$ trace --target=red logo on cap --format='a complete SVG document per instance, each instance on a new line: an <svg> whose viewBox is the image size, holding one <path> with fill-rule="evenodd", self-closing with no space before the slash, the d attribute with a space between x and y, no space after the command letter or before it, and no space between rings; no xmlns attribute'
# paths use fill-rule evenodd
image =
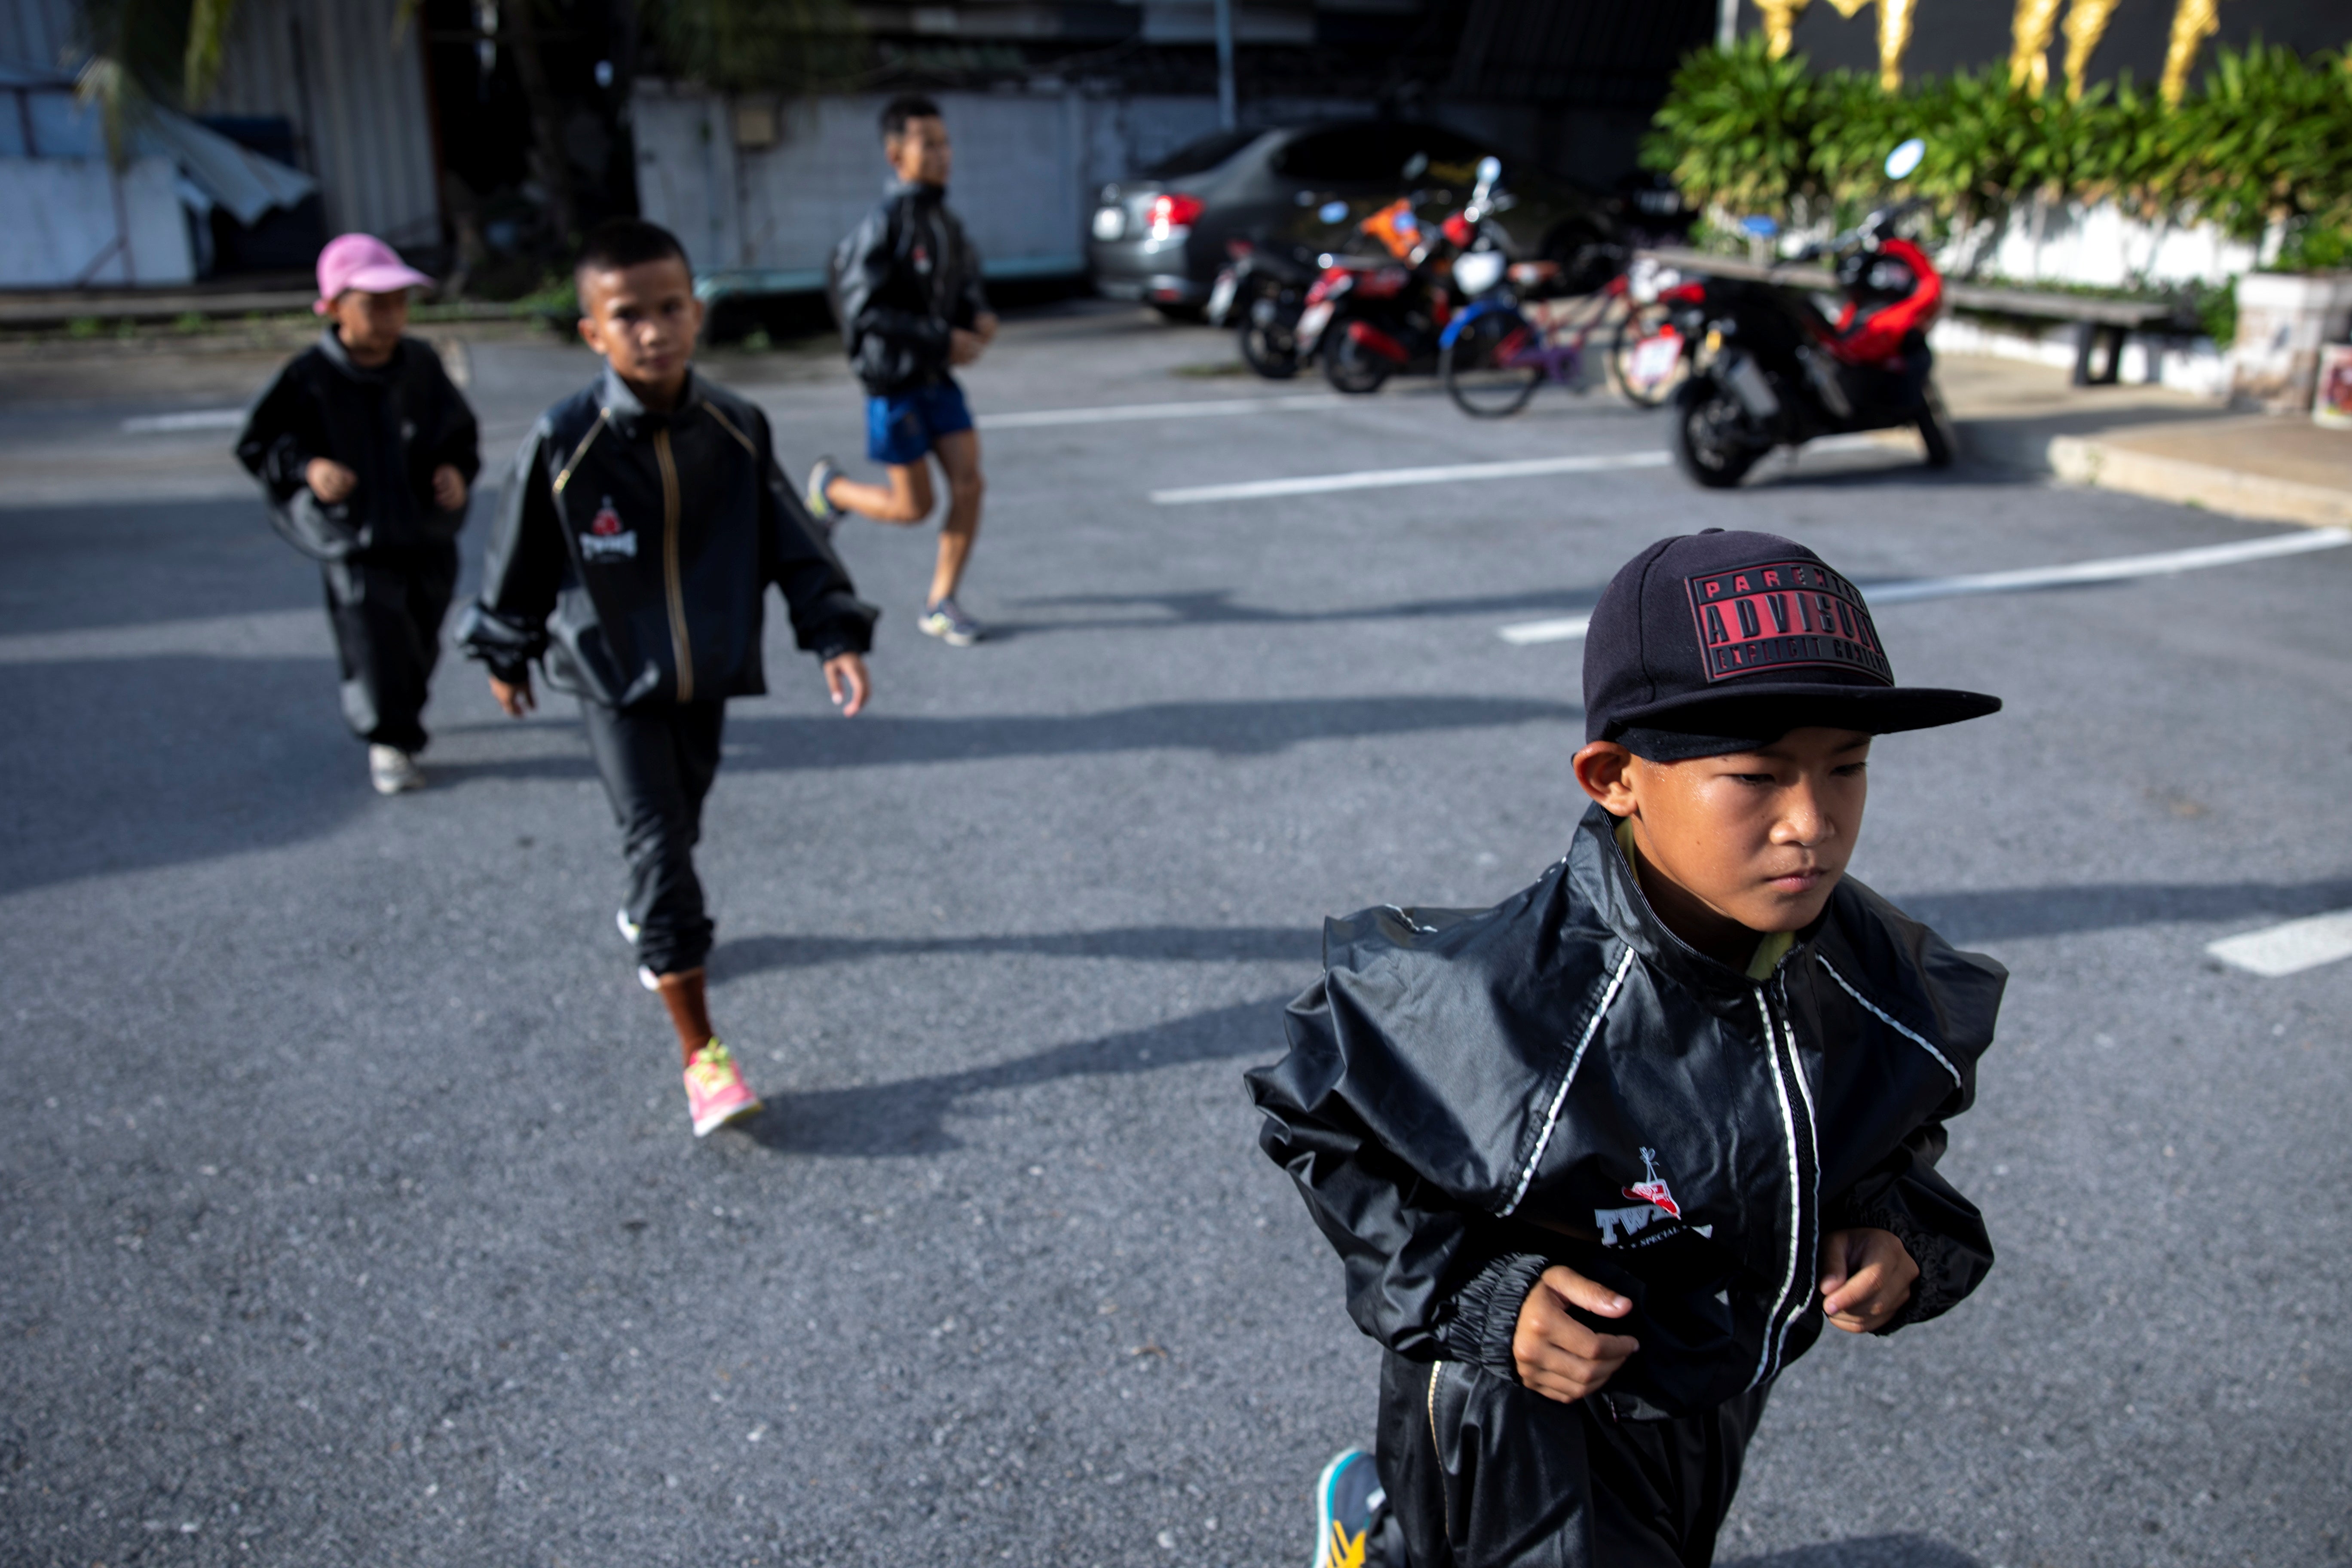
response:
<svg viewBox="0 0 2352 1568"><path fill-rule="evenodd" d="M1863 597L1851 583L1817 562L1779 560L1686 578L1703 664L1709 681L1752 676L1787 668L1824 667L1858 672L1885 686L1895 682Z"/></svg>

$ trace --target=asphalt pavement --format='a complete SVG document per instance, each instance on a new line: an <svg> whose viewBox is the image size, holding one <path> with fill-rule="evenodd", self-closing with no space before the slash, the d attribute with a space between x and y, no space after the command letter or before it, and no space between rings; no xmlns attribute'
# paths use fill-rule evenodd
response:
<svg viewBox="0 0 2352 1568"><path fill-rule="evenodd" d="M700 858L719 921L713 1008L770 1107L748 1131L690 1138L668 1030L611 926L623 883L615 834L571 710L509 723L459 659L437 678L426 793L381 801L341 720L317 575L263 527L221 427L268 366L231 357L47 395L18 374L0 427L0 1564L1304 1564L1316 1468L1372 1430L1375 1355L1341 1310L1338 1265L1255 1142L1239 1071L1276 1053L1278 1007L1314 976L1320 917L1376 902L1491 903L1558 857L1580 805L1566 764L1581 735L1575 637L1507 641L1505 628L1574 620L1643 542L1710 524L1788 532L1865 584L2056 565L2282 537L2195 510L1853 448L1779 463L1734 495L1702 494L1662 465L1663 416L1547 389L1519 418L1474 424L1422 384L1357 400L1236 374L1229 339L1085 305L1023 318L970 377L992 488L967 603L995 636L957 651L916 631L931 536L852 521L842 551L882 619L871 712L844 721L774 615L769 697L734 704ZM1949 1318L1878 1341L1832 1336L1778 1388L1719 1555L1751 1568L1995 1568L2319 1563L2352 1557L2352 1239L2343 1127L2352 1102L2352 961L2265 978L2208 955L2209 942L2352 905L2352 548L2081 585L1913 596L1877 616L1902 679L2002 693L1996 719L1880 742L1858 876L2014 972L2000 1033L1944 1168L1987 1211L2000 1263ZM833 355L719 355L800 460L830 450L863 475L861 405ZM584 352L516 341L468 352L497 469L537 408L591 374Z"/></svg>

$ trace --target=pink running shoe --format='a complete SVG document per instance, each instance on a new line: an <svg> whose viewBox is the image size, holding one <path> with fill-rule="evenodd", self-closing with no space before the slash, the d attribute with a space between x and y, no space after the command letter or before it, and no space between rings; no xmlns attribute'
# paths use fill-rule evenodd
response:
<svg viewBox="0 0 2352 1568"><path fill-rule="evenodd" d="M698 1139L731 1121L761 1111L761 1103L746 1083L730 1051L715 1037L698 1051L684 1074L694 1132Z"/></svg>

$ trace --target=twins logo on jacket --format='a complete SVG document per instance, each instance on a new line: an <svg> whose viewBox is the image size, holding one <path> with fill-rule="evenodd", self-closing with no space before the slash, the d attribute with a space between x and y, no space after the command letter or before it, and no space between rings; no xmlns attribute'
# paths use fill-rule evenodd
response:
<svg viewBox="0 0 2352 1568"><path fill-rule="evenodd" d="M590 563L635 557L637 551L637 542L635 531L625 528L610 496L605 496L586 531L579 537L583 562Z"/></svg>
<svg viewBox="0 0 2352 1568"><path fill-rule="evenodd" d="M1594 1209L1594 1225L1604 1247L1638 1246L1634 1238L1664 1220L1682 1220L1682 1211L1666 1181L1658 1174L1655 1163L1657 1151L1644 1146L1640 1152L1645 1170L1644 1179L1622 1188L1622 1196L1639 1200L1632 1206ZM1689 1227L1701 1237L1712 1237L1715 1230L1712 1223ZM1665 1232L1653 1232L1651 1239L1662 1238Z"/></svg>

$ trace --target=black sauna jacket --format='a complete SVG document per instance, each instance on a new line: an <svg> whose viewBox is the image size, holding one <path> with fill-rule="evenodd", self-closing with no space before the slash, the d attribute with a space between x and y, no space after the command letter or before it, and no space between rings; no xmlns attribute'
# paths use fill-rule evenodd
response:
<svg viewBox="0 0 2352 1568"><path fill-rule="evenodd" d="M551 685L613 708L720 699L765 691L761 643L765 589L781 588L801 647L823 658L868 649L877 610L857 599L850 577L778 467L767 418L755 405L691 374L674 410L651 413L609 368L598 382L548 411L524 442L500 498L479 595L460 618L458 641L503 681L519 682L531 659L542 659Z"/></svg>
<svg viewBox="0 0 2352 1568"><path fill-rule="evenodd" d="M1959 952L1852 878L1760 981L1697 953L1658 921L1613 837L1614 818L1592 806L1564 860L1501 905L1477 911L1379 908L1326 924L1326 975L1286 1010L1287 1057L1248 1074L1265 1152L1289 1173L1345 1266L1349 1310L1363 1331L1409 1359L1468 1363L1517 1380L1511 1342L1521 1302L1544 1268L1561 1262L1632 1300L1624 1320L1583 1320L1642 1343L1600 1396L1623 1416L1677 1415L1709 1408L1772 1377L1819 1337L1818 1251L1826 1231L1872 1226L1895 1234L1921 1269L1909 1301L1885 1331L1938 1314L1970 1292L1992 1264L1980 1214L1937 1173L1948 1120L1973 1102L1975 1063L1990 1043L2007 972L1988 957Z"/></svg>

